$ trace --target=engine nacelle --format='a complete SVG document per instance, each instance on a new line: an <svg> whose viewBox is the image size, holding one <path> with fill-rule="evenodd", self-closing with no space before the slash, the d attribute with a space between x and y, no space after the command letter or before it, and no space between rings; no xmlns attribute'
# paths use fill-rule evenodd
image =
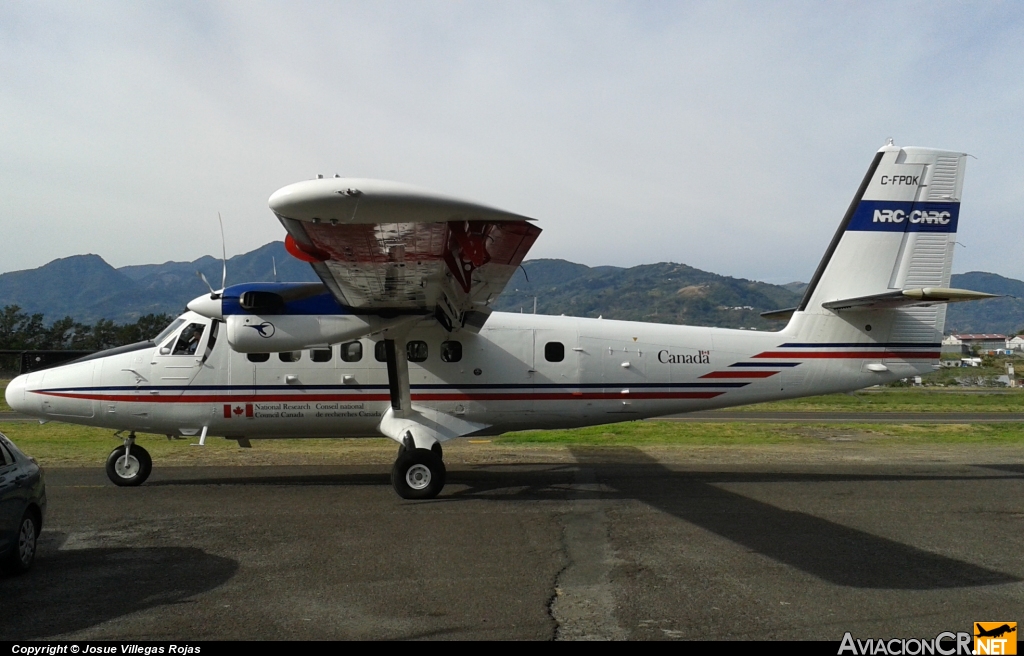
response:
<svg viewBox="0 0 1024 656"><path fill-rule="evenodd" d="M320 347L352 340L415 320L421 317L405 315L387 319L374 316L340 315L275 315L261 316L249 314L245 315L230 315L226 317L228 342L233 350L244 353L264 353L289 351Z"/></svg>

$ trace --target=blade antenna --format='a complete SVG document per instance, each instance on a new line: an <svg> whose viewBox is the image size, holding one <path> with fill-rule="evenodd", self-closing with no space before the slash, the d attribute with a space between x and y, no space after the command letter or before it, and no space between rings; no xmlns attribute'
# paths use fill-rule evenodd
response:
<svg viewBox="0 0 1024 656"><path fill-rule="evenodd" d="M223 224L221 213L218 211L218 218L222 243L222 282L221 289L223 290L226 286L226 276L227 272L226 261L226 248Z"/></svg>
<svg viewBox="0 0 1024 656"><path fill-rule="evenodd" d="M272 255L273 276L273 280L275 283L278 282L278 276L276 266L276 257Z"/></svg>

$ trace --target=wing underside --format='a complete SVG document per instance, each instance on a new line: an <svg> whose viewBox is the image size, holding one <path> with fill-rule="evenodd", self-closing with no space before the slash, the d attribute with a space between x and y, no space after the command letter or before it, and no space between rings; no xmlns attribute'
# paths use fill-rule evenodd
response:
<svg viewBox="0 0 1024 656"><path fill-rule="evenodd" d="M468 313L489 312L488 305L500 294L541 231L526 217L402 187L399 195L393 182L330 180L337 189L327 188L328 179L298 184L316 188L297 201L290 197L287 202L271 200L271 205L289 234L286 243L293 255L310 262L317 273L340 303L358 313L433 313L449 327L465 325Z"/></svg>

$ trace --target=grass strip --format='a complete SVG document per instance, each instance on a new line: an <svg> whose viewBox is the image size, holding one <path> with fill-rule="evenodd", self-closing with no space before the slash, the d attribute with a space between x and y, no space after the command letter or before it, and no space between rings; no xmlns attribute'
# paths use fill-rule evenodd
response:
<svg viewBox="0 0 1024 656"><path fill-rule="evenodd" d="M489 444L498 447L632 446L637 447L751 447L762 446L825 447L832 443L898 448L937 445L1024 446L1024 424L858 424L684 423L665 421L639 421L575 429L515 432L496 437ZM379 452L381 461L387 462L394 456L395 444L386 438L354 439L254 440L254 449L242 449L234 441L210 437L203 449L189 446L196 439L170 440L161 435L140 434L138 440L156 460L169 464L311 464L338 462L355 453L368 454ZM110 430L53 422L43 425L32 422L0 422L0 429L24 451L46 466L93 466L104 462L110 451L119 444ZM474 448L463 439L450 445L456 448Z"/></svg>

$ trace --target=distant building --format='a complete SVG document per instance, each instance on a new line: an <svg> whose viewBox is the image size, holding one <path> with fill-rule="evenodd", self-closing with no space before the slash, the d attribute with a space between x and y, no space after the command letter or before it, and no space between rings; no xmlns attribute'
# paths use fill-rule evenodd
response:
<svg viewBox="0 0 1024 656"><path fill-rule="evenodd" d="M1012 338L1008 338L1006 341L1006 348L1019 351L1024 351L1024 335L1018 335Z"/></svg>
<svg viewBox="0 0 1024 656"><path fill-rule="evenodd" d="M969 348L976 348L980 352L1000 351L1007 349L1007 336L1002 334L960 334L954 336Z"/></svg>
<svg viewBox="0 0 1024 656"><path fill-rule="evenodd" d="M941 343L941 353L960 356L969 354L969 347L965 346L961 340L955 335L951 335L944 338Z"/></svg>

